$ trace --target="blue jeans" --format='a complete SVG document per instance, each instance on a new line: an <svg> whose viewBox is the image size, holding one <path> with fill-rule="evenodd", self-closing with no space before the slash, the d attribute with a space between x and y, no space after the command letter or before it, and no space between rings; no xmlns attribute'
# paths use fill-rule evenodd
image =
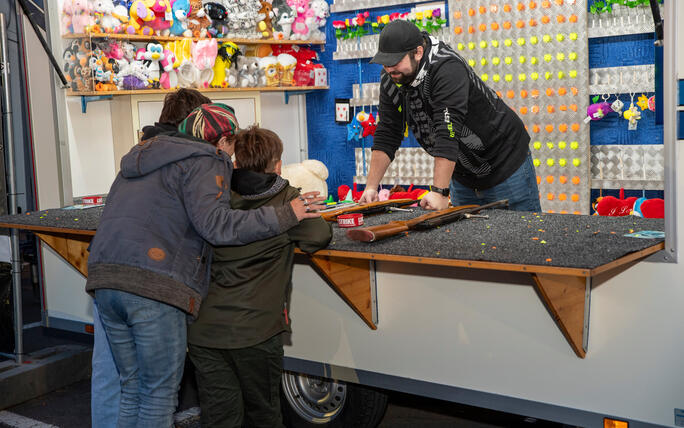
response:
<svg viewBox="0 0 684 428"><path fill-rule="evenodd" d="M480 205L504 199L508 199L508 207L510 210L540 212L541 210L538 188L536 178L536 174L530 152L523 163L511 176L501 183L491 188L484 190L475 190L462 185L454 179L451 180L450 189L451 201L454 206L474 204Z"/></svg>
<svg viewBox="0 0 684 428"><path fill-rule="evenodd" d="M94 341L92 360L91 391L91 422L93 427L102 428L115 428L117 424L121 391L119 376L108 340L97 309L97 305L93 304L93 313Z"/></svg>
<svg viewBox="0 0 684 428"><path fill-rule="evenodd" d="M179 385L182 377L186 350L186 315L181 310L163 303L118 290L106 289L97 289L96 294L96 302L112 351L120 375L121 393L118 428L167 428L173 426L173 415L177 405Z"/></svg>

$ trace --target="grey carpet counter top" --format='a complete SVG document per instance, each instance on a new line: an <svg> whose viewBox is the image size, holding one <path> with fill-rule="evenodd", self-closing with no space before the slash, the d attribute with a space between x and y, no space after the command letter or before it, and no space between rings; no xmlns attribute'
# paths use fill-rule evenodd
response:
<svg viewBox="0 0 684 428"><path fill-rule="evenodd" d="M501 210L488 210L481 213L489 215L489 219L474 218L457 222L427 231L414 231L378 242L364 243L349 240L345 235L346 229L333 225L334 236L327 250L466 260L592 269L662 242L664 238L648 239L625 237L628 233L644 231L664 231L663 219L645 219L631 216L623 217L609 217L532 213ZM81 210L53 209L0 217L0 223L22 225L29 229L33 227L48 227L86 231L95 231L104 207L94 207ZM416 209L413 213L397 212L365 217L365 226L381 224L394 220L403 220L423 214L422 210Z"/></svg>

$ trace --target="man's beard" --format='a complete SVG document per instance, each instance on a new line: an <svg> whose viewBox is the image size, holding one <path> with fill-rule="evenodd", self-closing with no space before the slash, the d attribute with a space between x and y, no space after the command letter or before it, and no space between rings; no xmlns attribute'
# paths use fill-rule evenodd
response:
<svg viewBox="0 0 684 428"><path fill-rule="evenodd" d="M413 56L409 55L410 62L412 71L410 73L406 74L399 72L394 72L390 73L390 76L395 83L402 85L406 85L411 83L415 78L418 72L418 62Z"/></svg>

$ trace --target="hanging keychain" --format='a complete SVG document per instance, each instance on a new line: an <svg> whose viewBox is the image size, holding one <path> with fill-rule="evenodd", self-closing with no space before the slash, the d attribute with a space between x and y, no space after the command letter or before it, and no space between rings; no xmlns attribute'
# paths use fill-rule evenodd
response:
<svg viewBox="0 0 684 428"><path fill-rule="evenodd" d="M628 130L636 130L638 123L637 121L641 119L641 113L638 107L634 105L634 97L635 93L630 92L630 96L631 100L629 109L624 112L623 115L624 118L629 121Z"/></svg>
<svg viewBox="0 0 684 428"><path fill-rule="evenodd" d="M585 119L584 118L584 123L588 123L591 121L595 121L603 119L612 109L611 105L607 102L610 96L607 94L603 94L601 97L602 101L598 103L599 95L592 98L593 103L587 107L587 115Z"/></svg>
<svg viewBox="0 0 684 428"><path fill-rule="evenodd" d="M616 96L616 100L611 103L611 108L612 110L620 115L622 115L624 106L624 103L619 99L619 95L617 93Z"/></svg>
<svg viewBox="0 0 684 428"><path fill-rule="evenodd" d="M649 107L649 103L648 98L645 94L641 94L638 98L637 104L638 106L642 111L648 109Z"/></svg>

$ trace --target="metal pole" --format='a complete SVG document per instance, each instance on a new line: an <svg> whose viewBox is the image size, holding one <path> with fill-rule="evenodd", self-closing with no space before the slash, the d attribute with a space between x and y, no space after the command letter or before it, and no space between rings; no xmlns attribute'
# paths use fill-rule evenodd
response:
<svg viewBox="0 0 684 428"><path fill-rule="evenodd" d="M9 214L13 215L17 214L17 199L14 154L14 143L10 86L10 66L9 62L5 18L4 14L0 13L0 70L2 78L3 94L3 120L5 132L5 147L7 155L7 164L9 207ZM12 228L10 238L12 257L12 273L14 316L15 358L17 363L21 365L23 358L23 323L21 277L18 230Z"/></svg>

